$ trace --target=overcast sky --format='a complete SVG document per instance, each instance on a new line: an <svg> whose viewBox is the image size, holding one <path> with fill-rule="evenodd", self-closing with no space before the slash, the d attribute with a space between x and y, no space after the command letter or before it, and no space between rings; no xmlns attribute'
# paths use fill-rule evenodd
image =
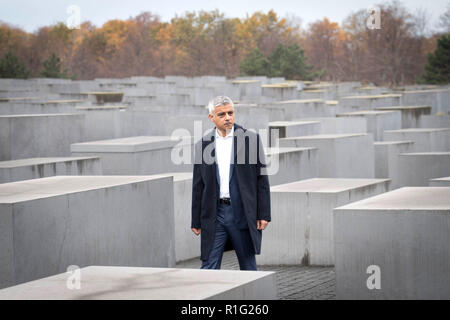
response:
<svg viewBox="0 0 450 320"><path fill-rule="evenodd" d="M242 18L257 11L262 11L266 12L271 9L275 10L281 17L296 16L302 19L304 28L309 23L327 16L333 21L341 23L347 15L360 9L367 9L376 4L385 1L370 0L239 0L136 0L0 0L0 20L21 28L32 33L42 26L51 25L58 22L66 22L70 15L67 11L68 6L77 5L80 9L82 22L88 20L99 27L108 20L115 19L127 19L144 11L149 11L159 15L163 21L170 21L176 14L181 15L187 11L198 11L203 10L207 11L218 9L228 17L237 17ZM427 10L432 20L431 28L437 23L439 17L449 4L450 0L403 0L402 3L413 13L420 8Z"/></svg>

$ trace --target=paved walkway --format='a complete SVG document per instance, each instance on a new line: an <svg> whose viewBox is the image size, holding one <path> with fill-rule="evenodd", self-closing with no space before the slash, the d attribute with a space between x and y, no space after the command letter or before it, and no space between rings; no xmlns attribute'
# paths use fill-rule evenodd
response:
<svg viewBox="0 0 450 320"><path fill-rule="evenodd" d="M335 299L335 276L333 267L317 267L295 266L258 266L258 271L272 271L276 272L277 285L278 289L278 298L284 300L324 300ZM229 251L224 253L222 264L222 269L229 270L239 270L238 262L234 251ZM186 261L176 264L176 268L200 268L201 261L197 258Z"/></svg>

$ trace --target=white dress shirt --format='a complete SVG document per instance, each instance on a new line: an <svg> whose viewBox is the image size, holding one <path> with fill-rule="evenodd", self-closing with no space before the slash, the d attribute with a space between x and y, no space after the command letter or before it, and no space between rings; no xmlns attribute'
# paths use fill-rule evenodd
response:
<svg viewBox="0 0 450 320"><path fill-rule="evenodd" d="M229 180L231 157L233 144L234 126L233 126L230 132L224 137L222 137L216 128L215 145L217 163L219 171L220 182L220 198L230 198L229 187Z"/></svg>

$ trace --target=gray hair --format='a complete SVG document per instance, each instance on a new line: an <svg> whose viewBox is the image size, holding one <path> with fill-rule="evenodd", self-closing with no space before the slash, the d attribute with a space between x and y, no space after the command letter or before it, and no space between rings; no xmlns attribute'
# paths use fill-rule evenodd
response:
<svg viewBox="0 0 450 320"><path fill-rule="evenodd" d="M231 98L230 98L226 96L218 96L208 102L208 106L209 114L213 114L216 107L217 107L230 104L234 109L234 104Z"/></svg>

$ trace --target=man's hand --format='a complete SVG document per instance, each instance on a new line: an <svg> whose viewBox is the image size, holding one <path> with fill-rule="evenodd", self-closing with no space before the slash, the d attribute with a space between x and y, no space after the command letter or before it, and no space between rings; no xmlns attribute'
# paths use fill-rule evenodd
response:
<svg viewBox="0 0 450 320"><path fill-rule="evenodd" d="M268 223L268 221L264 220L257 220L257 229L260 230L264 230L266 227Z"/></svg>
<svg viewBox="0 0 450 320"><path fill-rule="evenodd" d="M201 234L201 229L199 228L200 229L194 228L192 228L192 232L193 231L196 236L197 234L197 236Z"/></svg>

